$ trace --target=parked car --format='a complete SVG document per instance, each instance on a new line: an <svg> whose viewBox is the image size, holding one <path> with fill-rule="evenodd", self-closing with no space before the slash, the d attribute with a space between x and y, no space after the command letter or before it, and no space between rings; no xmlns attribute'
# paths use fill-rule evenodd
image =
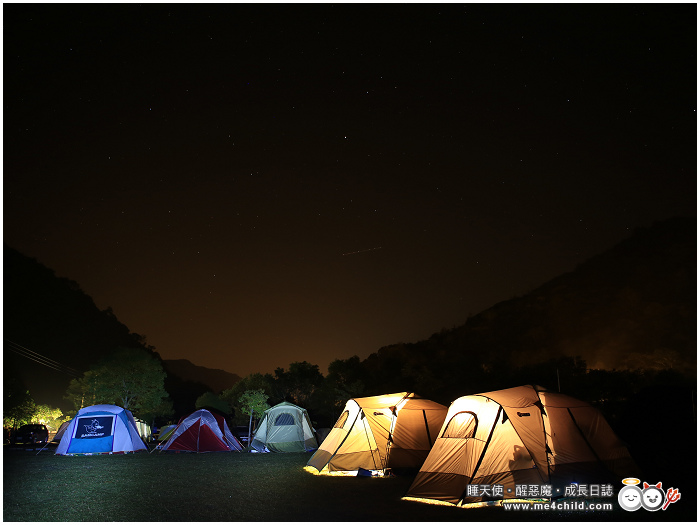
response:
<svg viewBox="0 0 700 525"><path fill-rule="evenodd" d="M22 426L17 430L12 438L12 442L15 444L43 444L47 443L49 434L46 426L42 424L28 424Z"/></svg>

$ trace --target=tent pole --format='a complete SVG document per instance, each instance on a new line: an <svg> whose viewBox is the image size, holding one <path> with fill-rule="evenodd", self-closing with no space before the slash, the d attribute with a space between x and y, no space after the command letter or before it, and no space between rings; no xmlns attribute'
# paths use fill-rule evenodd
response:
<svg viewBox="0 0 700 525"><path fill-rule="evenodd" d="M48 439L47 441L43 447L38 451L36 455L37 455L41 452L47 447L49 442L48 443Z"/></svg>
<svg viewBox="0 0 700 525"><path fill-rule="evenodd" d="M390 451L393 440L393 433L398 415L397 414L397 407L393 407L392 413L392 417L389 429L388 437L387 441L385 459L385 463L383 466L383 471L388 467L388 463L390 455Z"/></svg>
<svg viewBox="0 0 700 525"><path fill-rule="evenodd" d="M574 425L578 431L581 437L588 447L598 462L598 463L602 465L606 465L602 461L593 447L578 424L570 408L567 407L567 411Z"/></svg>
<svg viewBox="0 0 700 525"><path fill-rule="evenodd" d="M551 482L550 454L552 454L551 449L548 443L548 437L543 417L545 415L549 417L546 411L539 392L534 386L532 387L535 392L537 396L539 405L538 407L540 410L540 420L542 423L542 428L544 436L545 452L545 457L547 464L547 483ZM557 369L557 375L558 373L558 367Z"/></svg>
<svg viewBox="0 0 700 525"><path fill-rule="evenodd" d="M390 424L388 437L386 451L386 459L385 464L383 467L384 471L388 466L391 445L393 444L393 432L395 428L396 422L398 418L399 404L402 409L409 398L415 394L412 392L407 392L396 404L393 408L392 413L392 419Z"/></svg>
<svg viewBox="0 0 700 525"><path fill-rule="evenodd" d="M430 429L427 418L426 411L422 410L424 420L426 428L427 435L429 447L429 449L431 449L433 445L430 434Z"/></svg>

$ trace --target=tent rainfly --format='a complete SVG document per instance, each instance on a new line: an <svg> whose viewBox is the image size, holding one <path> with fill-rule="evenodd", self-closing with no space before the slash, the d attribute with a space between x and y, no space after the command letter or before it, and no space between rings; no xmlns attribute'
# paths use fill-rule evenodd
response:
<svg viewBox="0 0 700 525"><path fill-rule="evenodd" d="M318 446L307 410L288 402L283 402L266 410L252 438L251 446L257 452L304 452L315 450Z"/></svg>
<svg viewBox="0 0 700 525"><path fill-rule="evenodd" d="M167 440L172 434L177 427L177 424L172 424L161 427L156 438L157 441L160 442Z"/></svg>
<svg viewBox="0 0 700 525"><path fill-rule="evenodd" d="M188 452L242 451L243 448L238 440L231 432L225 420L221 415L213 413L205 409L200 409L185 417L181 420L161 450Z"/></svg>
<svg viewBox="0 0 700 525"><path fill-rule="evenodd" d="M447 407L411 393L404 392L392 394L351 399L347 402L344 410L329 434L306 465L320 472L351 472L360 470L384 472L388 468L419 468L431 449L446 415Z"/></svg>
<svg viewBox="0 0 700 525"><path fill-rule="evenodd" d="M69 425L70 421L64 421L60 426L53 438L52 441L53 442L59 443Z"/></svg>
<svg viewBox="0 0 700 525"><path fill-rule="evenodd" d="M615 434L598 410L586 403L560 393L550 392L538 386L522 386L513 388L457 398L451 405L436 441L407 494L408 498L430 499L459 504L474 503L489 500L519 497L516 485L552 486L552 497L565 495L565 487L572 483L597 484L615 482L638 473L638 469L625 446ZM473 488L485 486L503 486L503 493L495 496Z"/></svg>
<svg viewBox="0 0 700 525"><path fill-rule="evenodd" d="M80 409L65 429L56 451L56 455L82 455L128 453L147 449L138 432L131 412L120 407L112 405L95 405Z"/></svg>

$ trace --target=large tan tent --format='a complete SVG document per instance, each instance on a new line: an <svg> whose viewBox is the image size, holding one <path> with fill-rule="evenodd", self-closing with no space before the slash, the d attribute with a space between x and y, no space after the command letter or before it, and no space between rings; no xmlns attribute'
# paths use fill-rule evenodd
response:
<svg viewBox="0 0 700 525"><path fill-rule="evenodd" d="M407 497L435 499L456 504L519 497L516 485L552 486L552 497L565 496L565 487L572 483L589 484L619 483L621 479L638 474L638 470L625 446L612 430L598 410L586 403L565 395L547 391L539 386L521 386L515 388L462 397L452 403L438 438L408 492ZM501 496L472 488L497 485L504 487Z"/></svg>
<svg viewBox="0 0 700 525"><path fill-rule="evenodd" d="M357 471L361 469L369 471L383 471L388 468L419 468L435 440L447 412L447 407L407 392L369 397L350 399L334 427L307 464L319 471Z"/></svg>

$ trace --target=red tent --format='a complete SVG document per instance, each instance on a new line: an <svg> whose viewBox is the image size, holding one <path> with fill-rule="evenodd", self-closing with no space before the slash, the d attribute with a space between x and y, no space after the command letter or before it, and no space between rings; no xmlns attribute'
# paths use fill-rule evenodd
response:
<svg viewBox="0 0 700 525"><path fill-rule="evenodd" d="M224 418L205 409L199 409L181 420L162 450L197 452L234 451L242 451L243 447L238 440L231 432Z"/></svg>

